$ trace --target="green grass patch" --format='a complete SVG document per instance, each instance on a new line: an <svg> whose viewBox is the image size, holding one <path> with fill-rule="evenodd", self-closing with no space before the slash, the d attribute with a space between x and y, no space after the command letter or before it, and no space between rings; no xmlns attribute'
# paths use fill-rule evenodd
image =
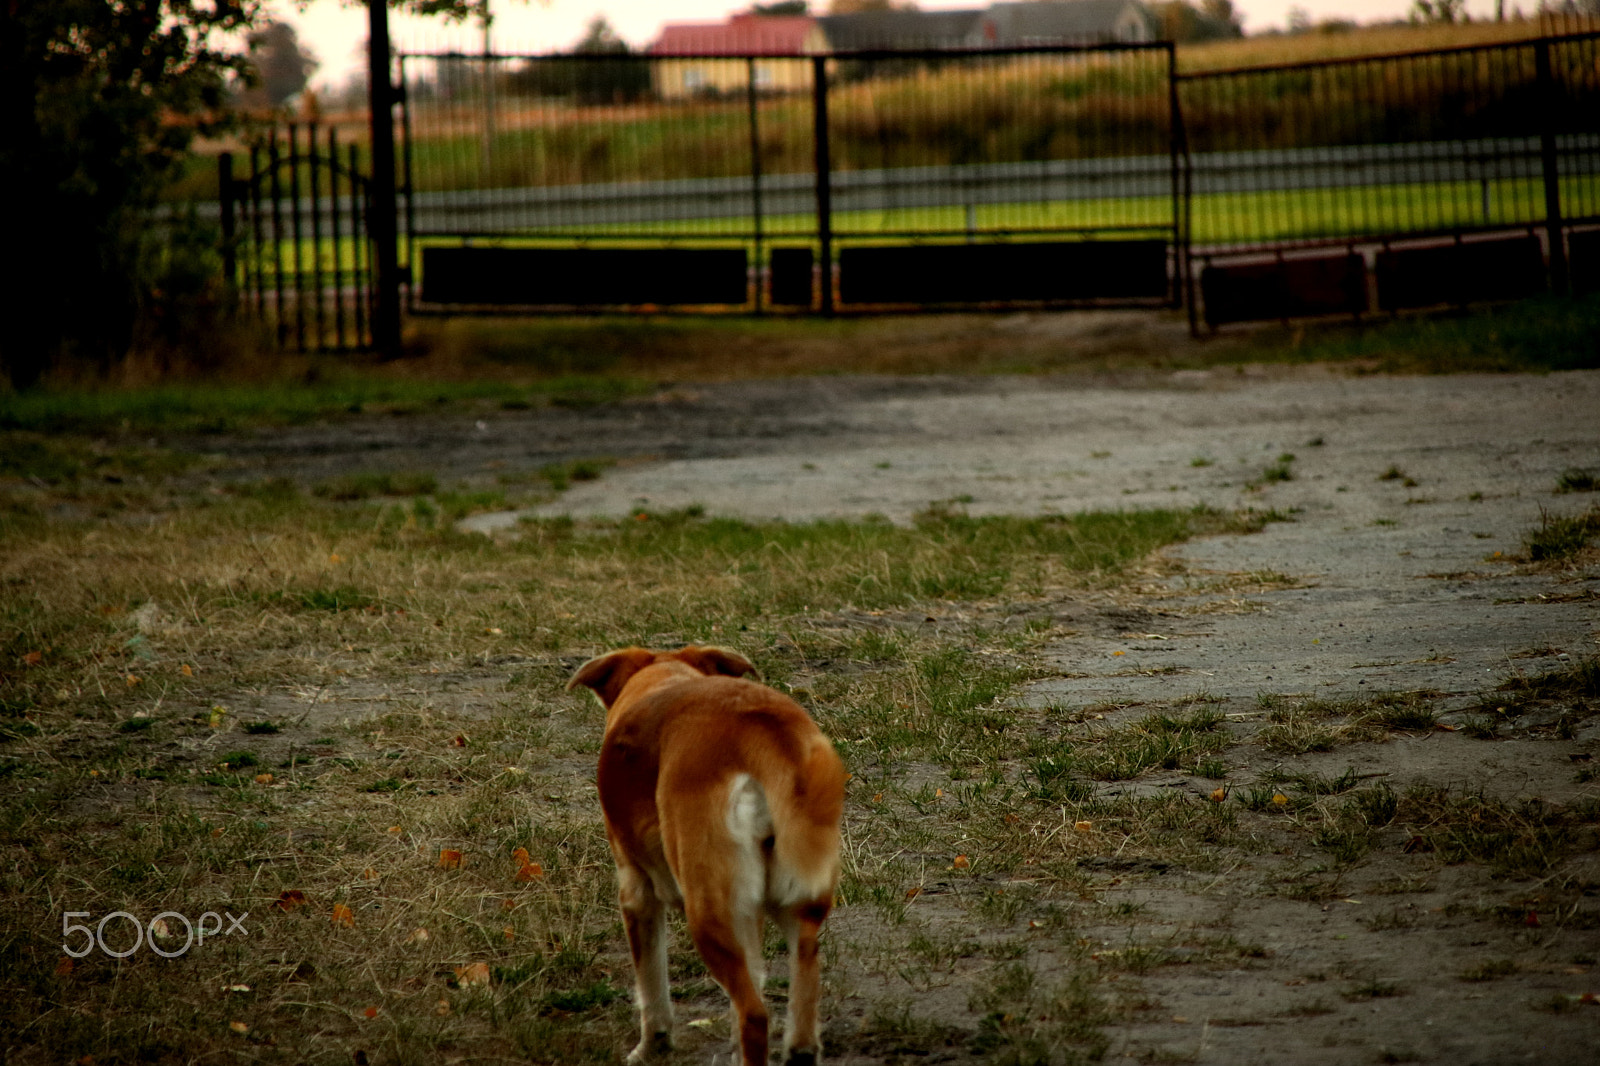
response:
<svg viewBox="0 0 1600 1066"><path fill-rule="evenodd" d="M1541 509L1539 525L1523 534L1523 546L1526 557L1532 562L1557 562L1569 559L1585 549L1600 533L1600 508L1592 508L1577 515L1557 515Z"/></svg>

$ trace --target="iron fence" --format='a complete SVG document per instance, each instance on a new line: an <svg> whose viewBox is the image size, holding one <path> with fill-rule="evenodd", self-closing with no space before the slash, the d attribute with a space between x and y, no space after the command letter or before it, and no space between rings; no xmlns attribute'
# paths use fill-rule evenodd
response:
<svg viewBox="0 0 1600 1066"><path fill-rule="evenodd" d="M404 201L415 310L506 307L866 311L894 307L1173 303L1179 295L1179 159L1175 146L1170 44L997 50L682 57L409 55L402 57Z"/></svg>
<svg viewBox="0 0 1600 1066"><path fill-rule="evenodd" d="M1350 314L1600 287L1600 33L1587 32L1460 48L1177 75L1170 44L781 56L543 56L412 54L401 57L401 213L411 312L635 310L786 312L1187 304L1193 323ZM251 149L247 176L223 180L230 276L287 348L339 350L369 345L373 287L369 192L352 149L314 127L292 127Z"/></svg>
<svg viewBox="0 0 1600 1066"><path fill-rule="evenodd" d="M1415 53L1183 75L1176 82L1190 150L1185 199L1205 318L1213 325L1233 320L1400 308L1527 295L1550 286L1565 291L1570 276L1582 288L1596 272L1589 232L1600 222L1600 36L1592 33Z"/></svg>

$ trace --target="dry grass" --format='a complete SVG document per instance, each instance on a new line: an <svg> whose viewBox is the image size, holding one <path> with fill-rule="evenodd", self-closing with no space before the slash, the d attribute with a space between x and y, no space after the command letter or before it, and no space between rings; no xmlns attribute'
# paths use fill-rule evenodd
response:
<svg viewBox="0 0 1600 1066"><path fill-rule="evenodd" d="M405 1063L464 1053L563 1062L610 1058L632 1024L610 862L589 786L601 714L560 686L573 664L599 647L722 640L752 655L770 681L812 704L854 771L845 902L905 916L908 888L970 849L968 906L979 929L1010 930L1022 895L1002 900L980 886L1049 855L1048 896L1082 884L1069 856L1037 843L1011 851L1046 810L1013 782L1018 722L996 705L1028 671L1024 655L1048 630L1010 624L989 603L1117 584L1127 567L1168 541L1238 527L1231 518L1200 513L1088 516L1073 520L982 520L932 513L913 530L875 523L762 526L673 514L594 524L539 522L503 544L452 532L436 498L347 491L316 496L273 481L226 496L187 496L164 482L114 484L68 473L54 490L13 484L0 523L0 824L13 847L1 876L5 1003L0 1038L29 1061L239 1058L298 1061L380 1056ZM171 960L142 948L120 962L97 951L65 967L61 931L64 911L165 918L182 943L181 917L247 912L248 939L214 937ZM1098 1024L1070 1006L1094 998L1094 978L1038 989L1041 1022L989 1027L994 1047L1058 1038L1096 1045ZM672 962L686 1012L718 1015L720 999L682 943ZM112 948L129 946L133 930L119 917L104 933ZM684 1033L691 1050L721 1039L716 1025ZM525 848L541 875L519 881L514 849Z"/></svg>

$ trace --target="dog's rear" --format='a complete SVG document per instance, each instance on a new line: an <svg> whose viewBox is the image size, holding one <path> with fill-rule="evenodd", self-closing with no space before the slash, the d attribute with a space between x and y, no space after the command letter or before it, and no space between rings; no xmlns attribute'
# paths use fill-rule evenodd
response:
<svg viewBox="0 0 1600 1066"><path fill-rule="evenodd" d="M844 772L834 749L800 706L770 689L738 677L754 670L745 659L722 649L693 647L666 654L627 648L581 666L570 684L591 687L609 712L599 771L601 801L619 874L623 912L635 964L642 1018L642 1041L629 1057L634 1062L670 1040L671 1018L662 907L682 906L693 942L709 970L733 1001L742 1060L748 1066L766 1063L767 1014L763 998L762 925L767 915L778 922L788 938L792 969L785 1060L796 1065L817 1061L820 978L816 936L831 907L838 876L839 828L844 789Z"/></svg>

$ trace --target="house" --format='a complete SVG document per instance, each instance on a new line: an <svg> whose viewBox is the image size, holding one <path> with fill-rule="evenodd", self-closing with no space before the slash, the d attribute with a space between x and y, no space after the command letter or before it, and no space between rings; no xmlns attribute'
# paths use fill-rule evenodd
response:
<svg viewBox="0 0 1600 1066"><path fill-rule="evenodd" d="M933 11L907 10L879 10L827 16L816 19L818 31L810 44L813 51L845 52L902 49L932 49L965 47L985 11L976 8L963 10Z"/></svg>
<svg viewBox="0 0 1600 1066"><path fill-rule="evenodd" d="M752 74L758 91L792 91L810 86L811 64L795 61L808 54L807 45L814 40L815 20L808 16L763 16L743 12L722 23L667 23L648 51L653 58L664 61L653 64L656 93L663 99L680 99L701 95L713 96L746 91ZM740 57L758 54L752 69L743 58L720 59L716 56Z"/></svg>
<svg viewBox="0 0 1600 1066"><path fill-rule="evenodd" d="M966 42L969 47L984 48L1108 42L1144 42L1156 39L1155 22L1145 5L1137 0L1031 0L1027 2L998 2L985 9Z"/></svg>

